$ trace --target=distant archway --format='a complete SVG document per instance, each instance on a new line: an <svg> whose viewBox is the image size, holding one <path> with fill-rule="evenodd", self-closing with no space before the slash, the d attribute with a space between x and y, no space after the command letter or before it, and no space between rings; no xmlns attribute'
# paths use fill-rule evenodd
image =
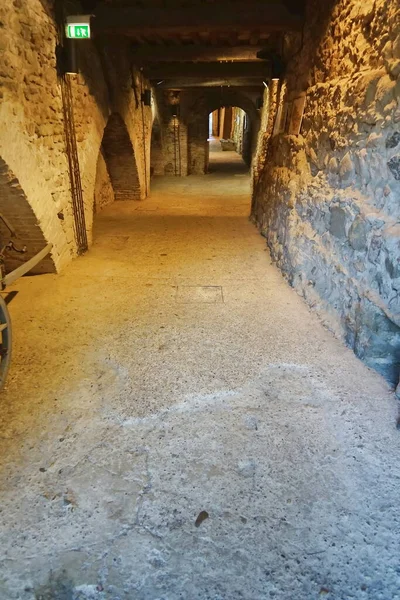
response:
<svg viewBox="0 0 400 600"><path fill-rule="evenodd" d="M136 161L134 151L127 128L121 116L117 112L110 115L106 128L105 127L101 149L106 164L114 194L115 200L141 200L140 185Z"/></svg>
<svg viewBox="0 0 400 600"><path fill-rule="evenodd" d="M39 223L18 180L9 168L5 161L0 158L0 212L7 220L15 230L16 238L11 238L9 230L0 219L0 235L2 245L11 239L14 240L16 246L26 246L27 251L22 254L11 252L6 255L6 268L8 272L16 268L29 259L45 247L47 243ZM47 255L35 268L30 271L31 274L48 273L55 273L56 269L51 255Z"/></svg>
<svg viewBox="0 0 400 600"><path fill-rule="evenodd" d="M194 103L190 106L188 120L188 170L189 174L199 174L206 173L208 169L209 151L208 141L209 125L209 115L216 110L225 107L237 107L243 110L248 117L251 132L249 136L251 139L247 153L246 161L250 165L252 156L255 149L257 137L260 126L260 118L256 107L251 98L242 92L230 88L223 91L223 93L217 89L211 89L201 93Z"/></svg>
<svg viewBox="0 0 400 600"><path fill-rule="evenodd" d="M247 167L250 167L252 158L252 131L251 122L246 112L242 108L226 106L218 108L209 115L209 130L210 152L216 147L216 140L220 140L220 143L223 149L234 150L243 160ZM212 160L210 155L210 165Z"/></svg>

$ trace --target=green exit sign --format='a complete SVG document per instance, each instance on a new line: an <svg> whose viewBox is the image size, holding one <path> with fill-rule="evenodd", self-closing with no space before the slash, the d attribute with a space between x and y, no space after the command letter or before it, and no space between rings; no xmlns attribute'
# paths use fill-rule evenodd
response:
<svg viewBox="0 0 400 600"><path fill-rule="evenodd" d="M82 24L68 24L66 30L67 38L76 39L90 39L90 25L81 23Z"/></svg>

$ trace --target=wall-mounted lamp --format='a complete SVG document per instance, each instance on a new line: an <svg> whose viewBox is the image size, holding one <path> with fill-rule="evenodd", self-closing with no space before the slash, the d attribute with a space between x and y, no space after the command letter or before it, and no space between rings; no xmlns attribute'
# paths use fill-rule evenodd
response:
<svg viewBox="0 0 400 600"><path fill-rule="evenodd" d="M142 103L146 106L151 106L151 100L152 98L151 91L150 89L145 89L142 93L141 95L141 99Z"/></svg>

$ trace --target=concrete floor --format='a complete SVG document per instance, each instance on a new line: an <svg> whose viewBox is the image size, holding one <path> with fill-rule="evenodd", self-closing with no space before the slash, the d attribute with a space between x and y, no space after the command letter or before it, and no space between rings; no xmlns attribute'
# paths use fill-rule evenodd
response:
<svg viewBox="0 0 400 600"><path fill-rule="evenodd" d="M15 334L15 350L8 385L1 397L1 451L0 599L223 600L395 599L400 597L400 510L400 433L396 429L397 403L385 383L327 331L271 264L264 241L249 221L249 181L237 157L230 156L240 169L225 175L222 166L209 176L154 181L152 197L141 203L114 203L97 216L94 247L61 274L23 278L11 288L18 293L10 304ZM213 157L220 166L226 156Z"/></svg>

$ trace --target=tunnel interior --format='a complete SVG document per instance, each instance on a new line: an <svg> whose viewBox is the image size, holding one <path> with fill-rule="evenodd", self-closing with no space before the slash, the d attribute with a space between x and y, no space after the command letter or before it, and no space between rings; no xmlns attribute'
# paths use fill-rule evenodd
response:
<svg viewBox="0 0 400 600"><path fill-rule="evenodd" d="M225 106L217 109L209 114L209 127L208 132L209 152L209 156L207 172L223 171L243 171L243 165L250 167L251 161L251 138L252 138L250 121L245 111L238 107ZM238 161L239 156L242 160Z"/></svg>
<svg viewBox="0 0 400 600"><path fill-rule="evenodd" d="M24 277L2 290L13 324L13 351L9 376L0 394L0 503L2 507L0 600L132 600L187 600L397 598L400 582L397 561L400 525L398 512L400 361L400 11L398 0L113 0L11 0L0 5L0 261L10 274L51 243L51 252ZM0 303L0 340L8 325ZM0 341L0 370L6 352Z"/></svg>

